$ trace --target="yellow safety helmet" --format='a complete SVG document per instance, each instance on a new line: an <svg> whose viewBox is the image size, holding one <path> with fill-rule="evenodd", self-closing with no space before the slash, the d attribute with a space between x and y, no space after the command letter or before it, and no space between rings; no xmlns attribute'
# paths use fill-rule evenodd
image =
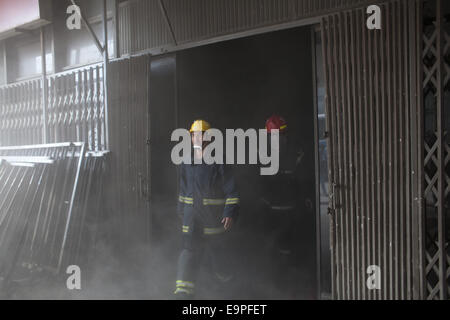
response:
<svg viewBox="0 0 450 320"><path fill-rule="evenodd" d="M211 129L211 125L207 122L203 120L196 120L192 125L190 131L191 133L196 132L205 132L210 129Z"/></svg>

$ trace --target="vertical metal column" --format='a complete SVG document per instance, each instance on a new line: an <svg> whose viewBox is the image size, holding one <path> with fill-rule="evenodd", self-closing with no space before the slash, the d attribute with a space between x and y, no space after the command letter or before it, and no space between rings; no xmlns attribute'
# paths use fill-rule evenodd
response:
<svg viewBox="0 0 450 320"><path fill-rule="evenodd" d="M445 140L444 97L444 75L445 71L444 60L444 48L445 44L444 39L443 12L443 0L437 0L436 7L436 20L437 38L436 42L437 60L437 91L436 95L437 121L437 141L438 147L437 151L438 165L437 202L438 226L439 257L440 299L445 301L448 297L447 272L446 237L446 221L444 205L445 197L445 163L444 159L445 149Z"/></svg>
<svg viewBox="0 0 450 320"><path fill-rule="evenodd" d="M58 268L57 266L58 274L61 270L62 262L68 234L70 225L75 201L75 197L77 194L80 175L85 154L85 143L82 143L79 153L79 155L75 177L68 210L67 218L64 231L64 236L63 236L61 248L58 260ZM74 154L76 149L73 149Z"/></svg>
<svg viewBox="0 0 450 320"><path fill-rule="evenodd" d="M41 82L42 92L42 131L43 129L42 135L42 139L43 139L42 143L46 144L48 142L47 139L47 102L48 92L47 88L46 69L46 61L45 38L45 32L44 27L41 27L40 30L41 53L41 58L42 78Z"/></svg>
<svg viewBox="0 0 450 320"><path fill-rule="evenodd" d="M118 0L114 0L113 3L113 11L114 31L114 49L115 57L118 58L120 57L120 38L119 34L120 30L119 25L119 18L120 20L119 13L119 2Z"/></svg>
<svg viewBox="0 0 450 320"><path fill-rule="evenodd" d="M423 176L423 129L422 94L423 90L422 85L422 65L421 61L422 45L422 0L417 0L409 8L409 39L410 45L409 49L411 56L409 63L409 67L411 71L409 80L411 103L410 121L411 151L411 204L410 233L408 237L411 241L409 258L412 262L412 275L408 278L411 282L411 289L410 298L416 300L423 299L424 295L423 288L423 276L424 270L422 254L423 247L422 226L422 220L424 215L423 206L422 184Z"/></svg>
<svg viewBox="0 0 450 320"><path fill-rule="evenodd" d="M103 57L104 63L103 73L104 93L104 104L105 126L105 149L109 150L109 128L108 105L108 91L107 86L109 58L108 41L107 18L107 1L103 0L103 10L102 19L104 35Z"/></svg>
<svg viewBox="0 0 450 320"><path fill-rule="evenodd" d="M4 69L4 84L7 84L8 82L8 78L7 73L8 75L7 64L7 52L6 47L6 43L5 39L2 43L2 54Z"/></svg>
<svg viewBox="0 0 450 320"><path fill-rule="evenodd" d="M316 167L315 170L315 178L316 184L315 188L316 200L316 217L315 221L316 225L315 227L316 237L316 282L317 298L320 299L321 295L321 234L320 189L319 155L319 138L320 140L318 129L319 124L318 121L318 114L317 91L317 76L316 47L316 31L313 27L311 30L312 55L313 77L313 86L314 108L314 146L315 150L314 151Z"/></svg>

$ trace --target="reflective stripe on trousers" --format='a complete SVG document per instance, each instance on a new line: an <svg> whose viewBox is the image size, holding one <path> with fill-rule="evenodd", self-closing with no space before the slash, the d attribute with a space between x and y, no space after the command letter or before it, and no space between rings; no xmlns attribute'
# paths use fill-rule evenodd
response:
<svg viewBox="0 0 450 320"><path fill-rule="evenodd" d="M227 231L223 228L225 227L220 227L216 228L204 228L204 235L216 235L225 233ZM185 233L189 233L190 227L188 226L183 226L182 228L182 232Z"/></svg>
<svg viewBox="0 0 450 320"><path fill-rule="evenodd" d="M174 293L174 294L185 293L191 295L193 295L195 291L195 286L193 282L190 282L181 280L177 280L176 283L176 289Z"/></svg>

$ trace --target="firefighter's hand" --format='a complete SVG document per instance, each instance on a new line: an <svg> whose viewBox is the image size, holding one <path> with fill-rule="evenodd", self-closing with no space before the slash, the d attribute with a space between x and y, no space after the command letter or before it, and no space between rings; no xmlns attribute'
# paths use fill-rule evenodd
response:
<svg viewBox="0 0 450 320"><path fill-rule="evenodd" d="M224 229L228 231L230 229L231 229L233 223L233 219L231 218L225 218L222 220L222 224L224 224Z"/></svg>

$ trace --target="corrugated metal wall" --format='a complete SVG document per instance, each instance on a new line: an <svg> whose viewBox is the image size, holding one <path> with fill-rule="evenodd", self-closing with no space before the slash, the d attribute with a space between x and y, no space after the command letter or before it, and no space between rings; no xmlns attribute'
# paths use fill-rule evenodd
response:
<svg viewBox="0 0 450 320"><path fill-rule="evenodd" d="M149 236L151 217L149 208L150 192L149 186L150 176L149 165L150 140L149 133L149 88L150 59L148 55L136 58L126 59L110 63L108 71L108 98L111 158L110 156L107 189L106 193L107 205L117 231L123 237L122 248L129 249L133 239L139 241Z"/></svg>
<svg viewBox="0 0 450 320"><path fill-rule="evenodd" d="M339 299L405 299L420 298L421 262L419 254L422 230L418 228L421 215L419 210L420 198L417 187L419 181L417 155L422 143L417 134L416 65L416 45L417 23L415 7L416 1L393 1L382 5L383 25L381 30L369 30L366 26L367 13L362 9L331 15L322 20L323 51L326 83L327 130L329 134L330 178L332 187L331 228L333 297ZM368 266L379 266L381 271L381 290L371 290L366 286Z"/></svg>
<svg viewBox="0 0 450 320"><path fill-rule="evenodd" d="M268 26L291 22L310 17L319 16L330 12L356 6L361 6L368 3L372 4L380 1L352 0L182 0L131 0L120 4L119 11L119 37L120 55L131 54L146 50L176 45L181 45Z"/></svg>

